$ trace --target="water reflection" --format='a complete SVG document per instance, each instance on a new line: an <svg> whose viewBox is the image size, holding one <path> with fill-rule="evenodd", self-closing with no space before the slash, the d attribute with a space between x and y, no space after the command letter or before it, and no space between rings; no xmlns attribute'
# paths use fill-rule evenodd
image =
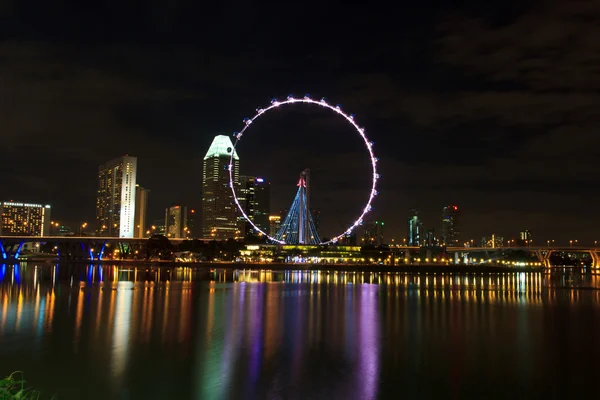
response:
<svg viewBox="0 0 600 400"><path fill-rule="evenodd" d="M572 357L587 353L575 344L593 340L600 331L597 309L600 304L600 282L597 274L525 273L480 274L424 273L419 274L324 271L284 271L106 266L46 265L1 266L0 283L0 368L23 369L46 392L60 394L60 398L112 398L129 392L135 398L218 398L358 398L397 397L402 393L436 396L436 386L461 397L478 388L477 374L484 374L483 382L500 385L506 380L522 387L535 384L535 377L542 373L551 376L560 366L548 359L563 340L571 343L570 353L559 358L562 366L573 361ZM562 338L553 326L569 323L572 329ZM64 384L64 373L71 377L68 388ZM536 387L535 395L546 389Z"/></svg>

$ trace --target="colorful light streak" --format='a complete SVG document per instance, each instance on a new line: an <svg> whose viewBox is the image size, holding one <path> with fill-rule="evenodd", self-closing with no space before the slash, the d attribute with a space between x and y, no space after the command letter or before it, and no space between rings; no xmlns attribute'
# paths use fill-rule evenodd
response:
<svg viewBox="0 0 600 400"><path fill-rule="evenodd" d="M335 243L345 236L351 233L353 229L362 224L364 218L368 212L372 209L371 205L374 198L377 194L376 185L379 178L376 166L378 159L374 154L373 149L373 142L369 141L365 133L365 129L359 126L354 120L354 115L344 113L341 109L339 105L333 106L327 103L324 99L314 100L307 95L303 98L295 98L289 95L285 101L280 101L273 99L269 107L257 109L257 114L250 118L244 118L245 125L241 131L234 133L235 140L234 145L234 151L232 151L229 166L230 185L236 205L246 221L248 221L255 230L261 233L275 243L285 244L284 241L275 239L262 230L251 221L240 204L236 194L233 175L233 155L236 154L235 148L245 132L252 123L256 119L270 110L286 105L298 103L313 104L333 111L345 118L357 131L364 141L370 157L372 168L372 184L369 198L361 214L351 225L347 230L340 234L325 242L319 243L323 245Z"/></svg>

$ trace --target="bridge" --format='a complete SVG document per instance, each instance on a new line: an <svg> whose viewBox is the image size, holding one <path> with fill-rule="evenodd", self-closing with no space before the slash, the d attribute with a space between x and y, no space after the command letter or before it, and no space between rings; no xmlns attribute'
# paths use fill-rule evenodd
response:
<svg viewBox="0 0 600 400"><path fill-rule="evenodd" d="M513 264L511 260L517 254L526 255L531 263L546 267L561 266L560 259L566 258L581 260L585 260L585 264L595 269L600 268L600 248L594 247L569 245L565 246L522 246L486 247L427 247L394 245L389 247L391 251L402 254L405 263L414 264L428 263L432 261L455 264L480 264L484 263L503 264ZM514 261L515 265L523 265L519 261Z"/></svg>
<svg viewBox="0 0 600 400"><path fill-rule="evenodd" d="M490 248L486 247L428 247L393 245L388 250L398 259L404 259L404 263L413 264L431 263L468 264L474 265L485 263L501 264L520 263L514 261L514 254L525 254L531 262L548 268L559 265L561 258L567 255L569 259L582 260L580 263L595 269L600 269L600 249L595 247L577 246L530 246L524 247L514 246ZM150 259L158 249L149 248L149 238L132 238L81 236L0 236L0 263L26 258L25 253L31 254L31 250L38 246L47 250L43 256L69 261L73 260L102 261L108 252L123 259ZM189 239L178 238L165 238L173 248ZM193 239L205 245L213 241ZM310 246L319 249L318 245Z"/></svg>
<svg viewBox="0 0 600 400"><path fill-rule="evenodd" d="M73 260L85 260L98 261L102 260L109 247L114 253L117 249L122 258L134 258L137 254L144 258L147 256L145 249L149 239L147 238L130 238L108 237L84 236L0 236L0 262L19 259L26 252L30 250L28 244L32 248L50 244L53 253L58 259ZM179 238L169 238L169 243L175 246L188 239Z"/></svg>
<svg viewBox="0 0 600 400"><path fill-rule="evenodd" d="M561 258L565 255L569 255L576 258L583 259L589 256L590 266L595 269L600 268L600 258L599 249L595 247L579 246L555 246L514 246L496 247L492 248L488 247L448 247L446 252L454 254L454 258L458 258L467 259L475 255L481 255L483 260L499 260L499 256L513 253L525 253L536 257L534 258L545 267L549 268L556 265L552 265L553 258Z"/></svg>

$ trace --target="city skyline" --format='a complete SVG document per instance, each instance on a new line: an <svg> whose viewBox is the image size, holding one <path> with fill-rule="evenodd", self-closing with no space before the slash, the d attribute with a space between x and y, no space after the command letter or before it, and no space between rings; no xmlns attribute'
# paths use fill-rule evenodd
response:
<svg viewBox="0 0 600 400"><path fill-rule="evenodd" d="M139 15L132 6L123 6L108 38L91 28L115 13L111 9L83 15L64 4L37 15L20 5L0 11L5 39L0 45L7 62L0 67L4 87L0 100L10 111L4 118L1 166L15 173L2 175L0 185L11 189L8 198L52 205L57 218L73 226L94 220L95 181L89 179L100 163L128 152L139 157L139 181L153 192L147 215L156 218L169 203L199 204L200 190L189 183L201 169L203 152L215 134L239 131L243 119L274 97L284 98L289 94L323 96L354 113L374 141L382 176L379 197L374 204L373 218L386 220L390 237L406 237L406 210L418 208L424 221L437 221L441 204L459 204L463 212L463 236L475 239L488 235L491 227L504 236L523 225L540 235L564 241L572 237L592 243L599 235L594 223L600 214L593 201L597 194L594 161L597 147L595 110L600 101L595 89L598 81L588 62L593 58L581 49L563 45L572 37L581 43L600 28L589 22L573 23L600 19L600 6L586 3L508 4L490 11L472 2L453 4L436 1L412 5L373 24L377 10L359 6L343 7L322 6L322 18L303 11L287 19L270 10L250 14L245 7L211 6L212 13L238 22L223 35L211 35L213 25L192 24L183 12L174 11L166 25ZM336 232L356 215L364 199L363 169L362 148L338 121L309 108L266 118L250 130L250 140L240 148L246 173L272 181L273 209L289 206L288 180L301 168L313 169L316 197L319 182L330 189L322 199L323 230ZM323 26L324 20L337 27L330 36L314 32L295 33L284 28L290 24ZM545 31L536 36L529 26L565 26L556 37ZM335 24L360 16L364 30ZM382 38L375 43L363 41L364 31ZM574 54L557 63L549 54ZM532 58L524 42L544 56ZM80 135L96 139L92 151ZM151 15L162 15L160 6L154 4ZM370 59L375 67L365 70L363 61ZM30 30L17 29L26 18ZM79 15L76 27L67 15ZM496 46L497 37L505 38L501 47ZM524 68L531 61L539 68Z"/></svg>

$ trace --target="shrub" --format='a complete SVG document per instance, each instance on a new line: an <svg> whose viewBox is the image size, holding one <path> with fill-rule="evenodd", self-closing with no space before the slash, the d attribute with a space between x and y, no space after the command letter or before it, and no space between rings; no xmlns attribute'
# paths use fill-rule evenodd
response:
<svg viewBox="0 0 600 400"><path fill-rule="evenodd" d="M25 386L26 382L23 378L23 373L18 371L11 374L11 375L1 380L0 381L0 400L36 400L40 399L41 392L30 389Z"/></svg>

